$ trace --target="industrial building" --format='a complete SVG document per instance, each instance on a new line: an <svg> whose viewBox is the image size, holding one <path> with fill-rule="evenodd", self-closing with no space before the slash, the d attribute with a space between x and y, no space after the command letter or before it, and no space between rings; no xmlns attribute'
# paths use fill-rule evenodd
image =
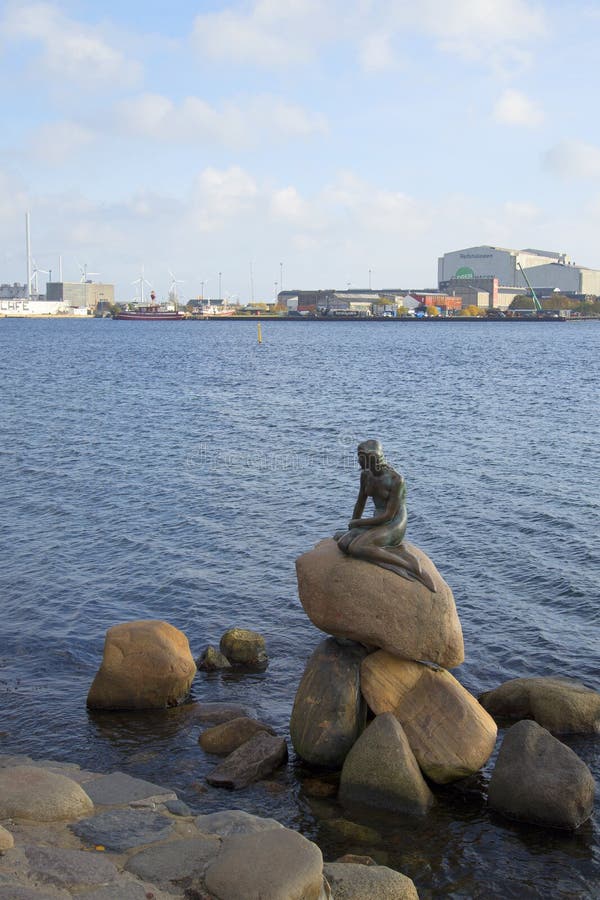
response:
<svg viewBox="0 0 600 900"><path fill-rule="evenodd" d="M527 282L521 271L522 267L532 287L541 293L556 291L581 296L600 295L600 271L577 265L565 253L532 249L515 250L487 245L483 245L445 253L438 261L438 283L441 290L465 294L466 286L479 293L488 293L488 303L478 301L478 305L486 305L492 308L506 308L517 294L528 292Z"/></svg>
<svg viewBox="0 0 600 900"><path fill-rule="evenodd" d="M81 282L47 282L46 287L46 300L54 302L58 302L64 311L70 311L76 309L93 310L101 303L112 305L114 301L114 285L87 281Z"/></svg>

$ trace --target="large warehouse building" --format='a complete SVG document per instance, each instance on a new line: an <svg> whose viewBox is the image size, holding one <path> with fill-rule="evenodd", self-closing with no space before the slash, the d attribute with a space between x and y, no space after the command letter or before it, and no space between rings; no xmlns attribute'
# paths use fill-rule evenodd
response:
<svg viewBox="0 0 600 900"><path fill-rule="evenodd" d="M441 289L456 289L461 284L495 278L500 286L527 289L526 282L518 266L524 269L532 286L540 291L557 289L562 292L586 295L600 295L600 271L575 265L565 253L530 249L518 250L484 245L450 252L443 255L438 262L438 282Z"/></svg>

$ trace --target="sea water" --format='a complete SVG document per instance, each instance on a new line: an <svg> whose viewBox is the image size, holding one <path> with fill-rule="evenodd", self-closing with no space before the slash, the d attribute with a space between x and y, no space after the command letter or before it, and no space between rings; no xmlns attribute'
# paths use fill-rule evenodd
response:
<svg viewBox="0 0 600 900"><path fill-rule="evenodd" d="M469 789L439 788L435 810L422 820L389 815L349 816L333 799L315 799L301 784L309 773L295 757L270 780L233 795L205 786L204 777L217 761L200 750L193 704L160 714L90 713L85 696L100 662L106 628L136 618L162 618L186 632L195 655L233 624L260 630L266 636L271 663L264 674L198 674L193 698L244 703L286 736L293 699L306 660L322 636L308 621L297 598L294 559L349 521L357 490L356 443L379 437L391 464L405 475L408 487L409 539L427 551L453 589L465 636L466 661L454 674L476 695L513 677L557 674L576 678L598 690L600 549L598 373L600 323L263 322L261 345L250 322L130 323L107 320L1 320L0 325L1 430L0 587L0 751L75 761L94 770L120 769L172 787L197 810L235 807L278 819L318 842L327 860L349 851L368 854L414 878L421 897L592 897L600 892L599 814L573 834L518 824L492 815L485 807L485 788L494 759ZM563 738L600 777L599 737Z"/></svg>

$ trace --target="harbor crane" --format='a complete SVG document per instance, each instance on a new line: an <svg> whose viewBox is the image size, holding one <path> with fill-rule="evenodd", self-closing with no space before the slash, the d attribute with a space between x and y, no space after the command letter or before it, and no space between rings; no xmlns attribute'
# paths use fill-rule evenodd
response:
<svg viewBox="0 0 600 900"><path fill-rule="evenodd" d="M543 314L544 311L539 299L536 294L521 264L518 262L518 267L531 293L533 301L536 314Z"/></svg>

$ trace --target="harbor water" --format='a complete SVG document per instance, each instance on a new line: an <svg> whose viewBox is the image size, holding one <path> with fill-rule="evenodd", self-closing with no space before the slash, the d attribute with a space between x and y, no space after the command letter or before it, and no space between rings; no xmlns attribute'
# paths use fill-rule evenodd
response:
<svg viewBox="0 0 600 900"><path fill-rule="evenodd" d="M172 787L195 809L206 811L235 807L276 818L317 842L328 860L347 852L364 853L413 877L422 898L596 898L600 893L599 811L574 834L509 822L487 811L484 794L494 759L473 785L436 789L436 808L424 819L377 814L353 817L332 798L316 798L304 782L310 774L290 752L290 763L268 781L234 794L207 787L204 778L217 761L201 751L195 702L163 713L90 713L85 698L100 661L107 627L138 618L162 618L186 632L195 657L232 625L258 629L267 639L271 663L265 673L197 675L192 700L242 702L286 736L293 698L307 658L322 636L304 615L296 593L294 558L349 521L357 492L356 443L379 437L391 464L405 475L408 487L408 539L428 552L454 592L465 638L466 662L453 673L475 696L513 677L559 674L600 690L600 470L598 401L600 322L540 323L262 322L262 344L249 322L130 323L107 320L1 320L0 493L0 752L75 761L97 771L118 769ZM564 738L600 779L600 736L569 736Z"/></svg>

